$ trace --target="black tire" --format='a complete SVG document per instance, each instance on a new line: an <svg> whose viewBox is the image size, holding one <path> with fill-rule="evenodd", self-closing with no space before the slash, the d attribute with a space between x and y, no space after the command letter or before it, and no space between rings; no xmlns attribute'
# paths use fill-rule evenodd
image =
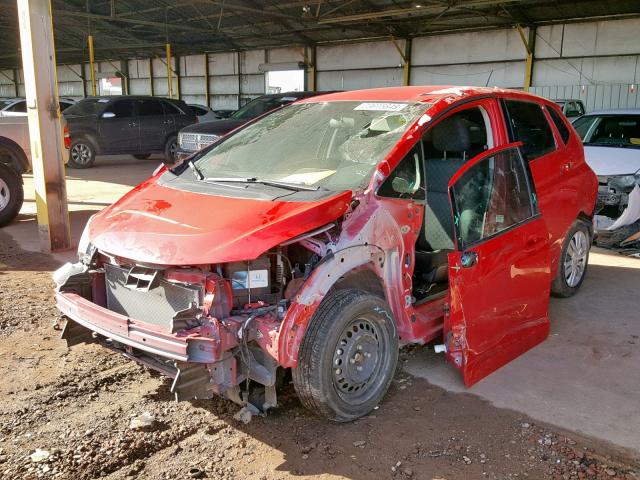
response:
<svg viewBox="0 0 640 480"><path fill-rule="evenodd" d="M584 220L576 220L568 231L563 244L561 252L556 277L552 280L551 290L552 296L565 298L573 296L578 291L584 280L588 266L589 252L592 241L592 234L590 226ZM573 272L576 272L576 276L572 277ZM577 245L581 246L577 251Z"/></svg>
<svg viewBox="0 0 640 480"><path fill-rule="evenodd" d="M394 375L398 358L398 340L395 322L387 304L378 297L359 290L345 289L330 293L323 301L310 321L299 352L298 366L291 370L295 389L302 403L306 408L331 420L341 422L351 421L365 415L377 406L388 389Z"/></svg>
<svg viewBox="0 0 640 480"><path fill-rule="evenodd" d="M165 163L169 165L173 164L177 161L178 139L176 135L169 138L165 144L164 153Z"/></svg>
<svg viewBox="0 0 640 480"><path fill-rule="evenodd" d="M94 165L96 157L96 149L90 141L83 139L72 141L70 148L68 166L72 168L81 169L89 168Z"/></svg>
<svg viewBox="0 0 640 480"><path fill-rule="evenodd" d="M22 206L24 198L24 190L20 176L12 169L4 165L0 165L0 228L13 220L18 214Z"/></svg>
<svg viewBox="0 0 640 480"><path fill-rule="evenodd" d="M150 153L147 153L143 154L136 154L132 155L137 159L142 160L149 158L151 154Z"/></svg>

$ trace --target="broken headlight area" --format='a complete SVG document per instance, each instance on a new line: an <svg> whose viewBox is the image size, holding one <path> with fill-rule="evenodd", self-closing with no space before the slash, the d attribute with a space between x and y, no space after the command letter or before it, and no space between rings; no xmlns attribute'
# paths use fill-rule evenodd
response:
<svg viewBox="0 0 640 480"><path fill-rule="evenodd" d="M277 335L292 298L310 274L326 249L323 242L308 237L293 244L272 249L254 260L233 262L223 264L173 267L141 264L99 252L91 253L86 263L66 264L54 273L57 306L67 319L62 335L69 346L86 342L97 342L173 379L171 390L178 400L210 397L217 393L243 405L249 402L261 410L276 407L275 386L279 376Z"/></svg>
<svg viewBox="0 0 640 480"><path fill-rule="evenodd" d="M598 176L599 184L598 195L595 209L596 219L596 230L603 230L613 225L616 219L621 216L629 204L629 196L637 184L640 185L640 174L633 175Z"/></svg>

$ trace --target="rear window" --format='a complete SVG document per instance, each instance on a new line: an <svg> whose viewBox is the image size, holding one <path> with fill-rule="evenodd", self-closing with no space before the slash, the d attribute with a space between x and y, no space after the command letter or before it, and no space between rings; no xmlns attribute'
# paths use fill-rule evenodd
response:
<svg viewBox="0 0 640 480"><path fill-rule="evenodd" d="M162 104L157 100L149 99L147 100L142 100L138 106L139 116L145 116L164 115L164 110Z"/></svg>
<svg viewBox="0 0 640 480"><path fill-rule="evenodd" d="M548 111L561 137L564 144L566 144L569 139L570 133L569 129L564 121L561 117L561 114L557 113L554 109L548 108Z"/></svg>
<svg viewBox="0 0 640 480"><path fill-rule="evenodd" d="M162 102L162 103L164 107L164 110L167 115L181 115L183 114L182 110L172 103L165 101Z"/></svg>
<svg viewBox="0 0 640 480"><path fill-rule="evenodd" d="M108 103L108 100L102 99L97 99L94 98L82 100L76 103L68 108L64 110L65 115L72 115L83 116L96 115L103 109L105 104Z"/></svg>
<svg viewBox="0 0 640 480"><path fill-rule="evenodd" d="M523 143L522 151L525 159L530 161L554 150L555 146L552 131L549 125L540 105L536 103L532 102L505 100L504 104L511 142L520 141Z"/></svg>

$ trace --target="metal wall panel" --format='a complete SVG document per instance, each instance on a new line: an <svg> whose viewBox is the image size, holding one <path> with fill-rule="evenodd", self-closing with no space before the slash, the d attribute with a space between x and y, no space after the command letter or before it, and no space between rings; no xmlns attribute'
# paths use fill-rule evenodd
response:
<svg viewBox="0 0 640 480"><path fill-rule="evenodd" d="M317 89L321 91L334 90L349 90L367 88L394 86L398 86L402 85L403 77L403 70L400 68L389 68L387 69L365 70L323 71L317 72Z"/></svg>
<svg viewBox="0 0 640 480"><path fill-rule="evenodd" d="M350 70L372 68L396 67L401 66L402 60L397 50L391 41L379 41L377 42L369 42L350 44L343 44L327 46L318 46L316 50L317 68L318 71L334 70ZM404 47L404 41L397 41L403 49Z"/></svg>
<svg viewBox="0 0 640 480"><path fill-rule="evenodd" d="M521 88L524 76L524 62L498 62L482 64L467 64L447 66L419 67L412 68L411 76L413 85L462 85L485 86L496 86L514 88Z"/></svg>
<svg viewBox="0 0 640 480"><path fill-rule="evenodd" d="M597 85L574 85L542 86L532 87L530 91L536 94L553 100L558 99L579 99L584 103L587 112L595 110L625 108L640 108L640 97L637 84L601 84Z"/></svg>
<svg viewBox="0 0 640 480"><path fill-rule="evenodd" d="M517 30L512 28L490 31L470 32L415 38L412 42L412 52L411 59L413 65L438 65L486 62L523 59L526 54L524 46Z"/></svg>

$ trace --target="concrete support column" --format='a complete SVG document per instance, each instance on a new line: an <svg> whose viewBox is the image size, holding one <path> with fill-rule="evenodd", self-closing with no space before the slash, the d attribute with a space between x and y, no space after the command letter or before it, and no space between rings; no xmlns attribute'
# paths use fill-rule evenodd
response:
<svg viewBox="0 0 640 480"><path fill-rule="evenodd" d="M36 199L38 228L42 251L57 251L71 248L71 241L64 172L63 141L60 120L52 21L50 0L17 0L18 15L30 138L30 142Z"/></svg>

